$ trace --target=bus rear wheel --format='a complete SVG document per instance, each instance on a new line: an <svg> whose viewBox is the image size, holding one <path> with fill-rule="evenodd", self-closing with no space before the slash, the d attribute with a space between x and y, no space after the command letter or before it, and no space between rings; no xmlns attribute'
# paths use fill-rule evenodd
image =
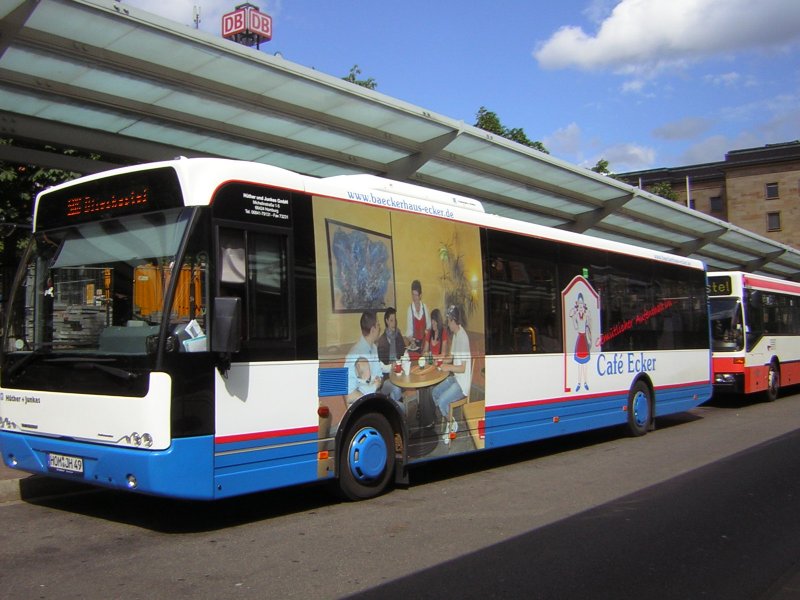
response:
<svg viewBox="0 0 800 600"><path fill-rule="evenodd" d="M369 413L359 416L354 424L349 428L343 441L339 455L339 488L343 496L351 500L361 500L378 496L386 490L393 476L395 460L392 428L386 418L378 413Z"/></svg>
<svg viewBox="0 0 800 600"><path fill-rule="evenodd" d="M765 397L767 401L772 402L778 398L780 387L780 371L776 363L772 362L769 366L768 377L768 384L765 393Z"/></svg>
<svg viewBox="0 0 800 600"><path fill-rule="evenodd" d="M633 436L638 437L646 434L650 426L652 415L652 402L650 389L643 381L639 381L634 384L629 393L627 409L628 417L628 427L629 433Z"/></svg>

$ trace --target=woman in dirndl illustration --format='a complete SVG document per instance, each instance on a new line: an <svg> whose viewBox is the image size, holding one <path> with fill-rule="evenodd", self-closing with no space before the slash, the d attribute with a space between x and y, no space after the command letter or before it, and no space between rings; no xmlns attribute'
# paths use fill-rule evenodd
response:
<svg viewBox="0 0 800 600"><path fill-rule="evenodd" d="M587 365L590 359L591 333L591 317L584 300L583 294L579 293L573 307L570 311L569 315L572 319L577 335L574 353L574 359L578 365L579 381L575 388L575 392L580 391L582 383L585 390L589 390L587 379Z"/></svg>

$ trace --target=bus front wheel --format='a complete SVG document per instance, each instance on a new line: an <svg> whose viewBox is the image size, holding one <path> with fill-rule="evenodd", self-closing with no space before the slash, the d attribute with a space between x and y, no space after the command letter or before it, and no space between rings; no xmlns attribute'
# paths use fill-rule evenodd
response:
<svg viewBox="0 0 800 600"><path fill-rule="evenodd" d="M639 381L634 384L629 393L627 409L628 417L628 429L631 435L637 437L646 434L650 425L652 417L652 402L650 389L643 381Z"/></svg>
<svg viewBox="0 0 800 600"><path fill-rule="evenodd" d="M387 489L393 475L395 459L392 428L386 418L378 413L367 413L360 416L348 430L339 453L339 487L343 495L350 500L361 500L378 496Z"/></svg>

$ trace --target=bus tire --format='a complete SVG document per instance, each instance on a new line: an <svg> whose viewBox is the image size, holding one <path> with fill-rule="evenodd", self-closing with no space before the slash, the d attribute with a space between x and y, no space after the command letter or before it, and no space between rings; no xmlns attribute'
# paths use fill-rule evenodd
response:
<svg viewBox="0 0 800 600"><path fill-rule="evenodd" d="M630 435L637 437L645 435L649 428L653 417L651 392L649 387L644 381L637 381L630 390L628 400L627 409L628 417L627 424Z"/></svg>
<svg viewBox="0 0 800 600"><path fill-rule="evenodd" d="M357 418L344 437L339 456L339 488L342 495L349 500L363 500L377 496L384 492L392 480L395 460L393 431L387 419L380 413L365 413Z"/></svg>
<svg viewBox="0 0 800 600"><path fill-rule="evenodd" d="M765 391L765 397L767 401L774 402L778 397L780 389L780 370L776 362L774 361L770 363L768 373L768 383L767 388Z"/></svg>

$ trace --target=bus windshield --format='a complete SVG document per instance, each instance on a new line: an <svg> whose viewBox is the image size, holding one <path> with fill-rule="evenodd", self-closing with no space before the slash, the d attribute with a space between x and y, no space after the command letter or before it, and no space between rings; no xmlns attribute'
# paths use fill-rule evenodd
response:
<svg viewBox="0 0 800 600"><path fill-rule="evenodd" d="M742 316L741 302L735 298L711 298L710 302L711 322L711 331L713 350L719 352L727 352L739 351L743 350Z"/></svg>
<svg viewBox="0 0 800 600"><path fill-rule="evenodd" d="M80 224L61 229L35 233L28 252L25 271L12 300L8 324L6 351L66 351L140 354L146 352L146 338L157 334L165 313L166 290L175 270L175 256L186 231L190 209L172 209L162 211ZM169 313L170 322L187 324L203 312L203 276L206 266L203 258L193 257L180 266L176 298Z"/></svg>

